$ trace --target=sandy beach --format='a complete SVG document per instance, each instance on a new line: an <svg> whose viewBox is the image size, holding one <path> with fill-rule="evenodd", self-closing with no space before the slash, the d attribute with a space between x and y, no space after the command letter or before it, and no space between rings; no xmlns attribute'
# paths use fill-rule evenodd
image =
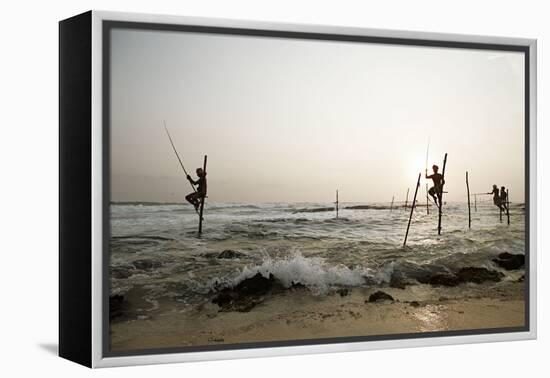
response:
<svg viewBox="0 0 550 378"><path fill-rule="evenodd" d="M524 283L515 281L504 281L494 284L465 284L454 287L436 287L429 285L414 285L402 289L387 287L381 289L395 299L369 302L368 297L381 288L355 288L347 291L336 291L330 295L317 296L302 288L289 290L266 298L247 312L221 310L218 305L208 302L196 308L182 305L170 299L161 299L153 304L149 303L133 304L139 309L126 321L111 322L111 343L113 352L141 349L209 345L236 344L240 343L339 337L379 335L472 329L485 329L523 326L525 320ZM129 298L139 301L140 296L137 289Z"/></svg>

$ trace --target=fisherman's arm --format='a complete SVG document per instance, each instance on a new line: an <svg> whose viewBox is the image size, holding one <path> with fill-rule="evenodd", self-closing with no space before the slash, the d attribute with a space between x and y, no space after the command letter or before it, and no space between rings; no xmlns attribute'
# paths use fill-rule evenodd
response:
<svg viewBox="0 0 550 378"><path fill-rule="evenodd" d="M191 184L196 185L198 184L198 180L196 181L194 181L190 175L187 175L187 178Z"/></svg>

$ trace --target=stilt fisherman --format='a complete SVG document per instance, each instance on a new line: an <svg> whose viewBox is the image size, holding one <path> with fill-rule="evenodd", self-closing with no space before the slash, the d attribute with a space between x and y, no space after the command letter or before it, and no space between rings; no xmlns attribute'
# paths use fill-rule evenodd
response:
<svg viewBox="0 0 550 378"><path fill-rule="evenodd" d="M198 178L195 182L190 175L187 175L187 178L192 185L198 186L195 192L189 194L185 197L188 202L192 204L197 212L198 212L200 204L206 195L207 188L206 173L202 168L197 168L196 171Z"/></svg>

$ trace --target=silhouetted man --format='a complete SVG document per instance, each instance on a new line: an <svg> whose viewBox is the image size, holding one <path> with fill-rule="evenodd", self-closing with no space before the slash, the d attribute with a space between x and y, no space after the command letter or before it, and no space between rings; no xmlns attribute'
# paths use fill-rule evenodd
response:
<svg viewBox="0 0 550 378"><path fill-rule="evenodd" d="M196 192L190 193L185 197L187 201L193 205L196 211L198 211L201 201L206 195L207 186L206 177L206 172L201 168L197 168L196 173L198 177L198 180L194 181L190 175L187 175L187 179L189 180L192 185L198 185Z"/></svg>
<svg viewBox="0 0 550 378"><path fill-rule="evenodd" d="M432 166L433 174L428 176L426 169L425 176L426 179L432 179L434 185L429 189L428 193L433 199L436 205L440 207L441 198L443 190L443 186L445 182L442 175L438 173L438 168L437 164Z"/></svg>
<svg viewBox="0 0 550 378"><path fill-rule="evenodd" d="M504 210L501 199L499 190L497 185L495 183L493 186L492 192L488 192L487 194L493 194L493 201L495 206L499 207L499 209Z"/></svg>

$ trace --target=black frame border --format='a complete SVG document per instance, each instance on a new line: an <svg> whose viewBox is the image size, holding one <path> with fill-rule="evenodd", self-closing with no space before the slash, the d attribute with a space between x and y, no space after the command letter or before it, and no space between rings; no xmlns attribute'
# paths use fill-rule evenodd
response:
<svg viewBox="0 0 550 378"><path fill-rule="evenodd" d="M84 13L59 22L59 211L59 324L59 356L88 367L92 367L92 273L91 269L92 251L92 176L92 92L92 11Z"/></svg>
<svg viewBox="0 0 550 378"><path fill-rule="evenodd" d="M242 28L124 21L104 20L102 24L102 104L103 158L102 162L103 190L103 226L102 255L103 259L102 276L103 291L102 296L102 357L115 357L230 350L285 347L375 341L412 339L522 332L530 332L530 244L529 231L531 226L530 219L530 111L530 46L498 43L448 41L433 39L385 37L357 35ZM521 327L514 327L398 334L277 341L255 342L232 344L146 349L112 352L110 348L109 300L110 284L109 280L110 244L110 73L111 31L115 29L185 32L275 38L350 42L413 46L521 52L524 56L524 139L525 211L525 292L524 296L525 306L525 325Z"/></svg>

